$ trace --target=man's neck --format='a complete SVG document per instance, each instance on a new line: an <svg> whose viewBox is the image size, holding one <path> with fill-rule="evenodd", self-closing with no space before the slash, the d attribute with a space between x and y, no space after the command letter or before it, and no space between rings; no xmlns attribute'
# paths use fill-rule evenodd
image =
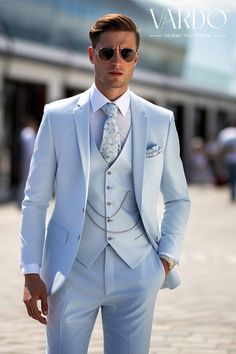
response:
<svg viewBox="0 0 236 354"><path fill-rule="evenodd" d="M95 84L97 88L105 97L111 101L113 101L117 99L121 96L127 91L128 87L117 88L113 88L105 89L95 82Z"/></svg>

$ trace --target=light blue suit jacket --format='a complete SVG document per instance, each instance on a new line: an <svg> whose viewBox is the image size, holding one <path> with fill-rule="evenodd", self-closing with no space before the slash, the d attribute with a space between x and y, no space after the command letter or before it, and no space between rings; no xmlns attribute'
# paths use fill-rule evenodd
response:
<svg viewBox="0 0 236 354"><path fill-rule="evenodd" d="M47 286L49 294L55 292L60 288L70 272L78 250L84 219L88 192L90 161L89 122L90 108L90 89L81 94L70 98L57 101L46 105L41 125L38 133L25 192L25 198L22 205L21 242L21 265L36 263L41 265L41 275ZM182 242L189 212L190 204L182 163L179 156L179 144L172 111L154 105L131 92L131 109L133 132L133 175L136 200L144 226L150 241L158 253L168 254L179 260ZM163 287L173 288L180 284L180 280L175 268L167 276ZM45 221L47 208L53 192L55 190L55 206L45 233ZM157 218L157 201L162 191L164 203L164 213L160 227ZM147 150L153 146L158 148L157 153L150 157Z"/></svg>

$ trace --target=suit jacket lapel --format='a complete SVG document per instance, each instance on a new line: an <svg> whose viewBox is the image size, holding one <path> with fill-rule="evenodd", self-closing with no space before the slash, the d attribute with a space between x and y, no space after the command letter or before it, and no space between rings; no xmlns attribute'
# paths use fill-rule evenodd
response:
<svg viewBox="0 0 236 354"><path fill-rule="evenodd" d="M143 106L139 99L135 95L131 93L131 114L133 135L132 139L133 143L133 173L134 187L137 204L139 208L141 215L142 213L142 195L144 171L144 166L146 155L146 146L147 132L148 116L144 110Z"/></svg>
<svg viewBox="0 0 236 354"><path fill-rule="evenodd" d="M74 110L74 118L76 130L82 165L86 186L86 192L88 189L89 176L90 164L90 99L89 101L90 90L88 90L81 94L77 103L77 107Z"/></svg>

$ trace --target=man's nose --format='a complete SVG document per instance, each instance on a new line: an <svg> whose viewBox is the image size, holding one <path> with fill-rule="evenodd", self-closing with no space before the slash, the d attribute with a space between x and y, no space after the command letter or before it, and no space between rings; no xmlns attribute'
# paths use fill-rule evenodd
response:
<svg viewBox="0 0 236 354"><path fill-rule="evenodd" d="M115 48L114 50L114 54L112 58L112 63L117 63L115 64L119 63L119 65L122 61L122 58L120 54L119 48Z"/></svg>

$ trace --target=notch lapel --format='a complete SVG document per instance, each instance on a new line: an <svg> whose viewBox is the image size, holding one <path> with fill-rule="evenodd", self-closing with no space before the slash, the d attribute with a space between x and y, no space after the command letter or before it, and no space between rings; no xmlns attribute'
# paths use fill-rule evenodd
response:
<svg viewBox="0 0 236 354"><path fill-rule="evenodd" d="M131 111L132 127L133 134L132 138L133 144L132 148L133 158L133 175L135 195L137 204L139 208L140 214L142 214L142 192L143 188L144 166L146 154L147 127L148 121L148 116L144 110L142 104L134 94L131 94Z"/></svg>
<svg viewBox="0 0 236 354"><path fill-rule="evenodd" d="M74 119L76 130L77 137L80 153L82 163L83 173L85 181L86 187L86 195L88 190L89 177L90 167L90 98L89 100L90 94L90 89L80 95L76 108L74 110Z"/></svg>

